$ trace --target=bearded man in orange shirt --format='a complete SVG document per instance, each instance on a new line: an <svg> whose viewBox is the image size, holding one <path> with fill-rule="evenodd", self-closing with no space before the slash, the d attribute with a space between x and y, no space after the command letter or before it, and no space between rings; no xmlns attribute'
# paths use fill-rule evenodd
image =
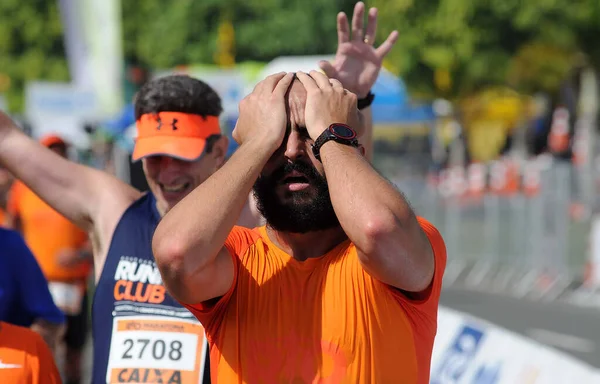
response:
<svg viewBox="0 0 600 384"><path fill-rule="evenodd" d="M361 87L347 90L357 82L336 80L341 76L326 65L325 70L334 80L319 72L276 74L264 79L240 104L240 115L233 135L240 146L227 163L167 213L156 229L152 244L155 258L169 292L195 314L205 327L210 346L212 379L214 383L425 383L429 382L430 359L437 326L437 311L446 259L445 245L439 232L425 219L416 217L403 195L371 166L358 139L364 126L360 112ZM361 85L373 85L382 59L398 37L395 31L378 49L373 48L375 10L371 10L365 34L362 29L363 3L358 3L352 23L352 41L345 16L338 17L340 49L372 50L372 76ZM252 188L268 225L252 230L234 226Z"/></svg>

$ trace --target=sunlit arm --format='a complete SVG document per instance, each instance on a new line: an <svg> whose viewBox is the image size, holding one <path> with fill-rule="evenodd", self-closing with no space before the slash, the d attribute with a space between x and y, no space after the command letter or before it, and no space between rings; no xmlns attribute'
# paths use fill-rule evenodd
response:
<svg viewBox="0 0 600 384"><path fill-rule="evenodd" d="M171 294L181 301L194 304L220 296L227 292L233 281L233 263L224 246L225 240L238 219L243 208L247 202L250 191L260 172L270 156L273 150L266 150L260 142L249 142L241 145L228 162L169 211L160 222L153 237L153 252L165 284Z"/></svg>
<svg viewBox="0 0 600 384"><path fill-rule="evenodd" d="M97 222L98 217L103 216L103 212L112 209L116 205L129 205L131 201L128 196L137 197L140 193L116 178L94 169L73 162L63 158L30 138L20 131L12 121L5 115L0 112L0 164L10 171L16 178L20 180L38 196L68 219L89 232ZM120 202L125 199L125 203Z"/></svg>
<svg viewBox="0 0 600 384"><path fill-rule="evenodd" d="M357 149L330 141L322 146L320 152L328 183L333 207L344 231L357 248L361 264L370 275L387 284L409 292L419 292L427 288L432 279L434 271L434 260L432 248L427 237L421 228L411 208L401 193L388 181L379 175Z"/></svg>

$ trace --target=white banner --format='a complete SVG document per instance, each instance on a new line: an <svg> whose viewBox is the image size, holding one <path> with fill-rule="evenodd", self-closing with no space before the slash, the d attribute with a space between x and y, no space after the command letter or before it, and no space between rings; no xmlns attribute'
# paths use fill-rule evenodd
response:
<svg viewBox="0 0 600 384"><path fill-rule="evenodd" d="M88 45L85 38L81 8L83 7L83 2L75 0L59 0L59 5L61 20L63 27L64 42L70 75L72 82L78 86L83 87L87 87L91 86L92 74L90 64L90 54Z"/></svg>
<svg viewBox="0 0 600 384"><path fill-rule="evenodd" d="M430 384L552 384L575 383L596 383L600 374L593 368L567 355L524 337L497 327L491 324L445 308L439 308L438 332L433 350Z"/></svg>
<svg viewBox="0 0 600 384"><path fill-rule="evenodd" d="M112 116L119 112L123 104L123 95L122 91L123 75L122 31L121 24L121 5L120 0L59 0L61 15L64 31L64 39L72 82L78 87L93 89L98 100L102 114Z"/></svg>

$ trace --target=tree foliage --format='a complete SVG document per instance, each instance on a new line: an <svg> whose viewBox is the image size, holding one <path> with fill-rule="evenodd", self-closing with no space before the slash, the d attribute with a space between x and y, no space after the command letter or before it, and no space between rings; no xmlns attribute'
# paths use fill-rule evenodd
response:
<svg viewBox="0 0 600 384"><path fill-rule="evenodd" d="M235 58L237 62L246 60L269 61L280 55L303 55L333 53L337 44L336 23L336 14L341 9L351 12L354 2L321 0L311 2L309 7L303 0L205 0L201 1L179 0L176 7L166 7L163 0L125 0L123 4L123 26L125 38L125 55L128 60L153 68L165 68L194 63L214 63L219 37L219 25L226 20L233 24L235 36Z"/></svg>
<svg viewBox="0 0 600 384"><path fill-rule="evenodd" d="M11 110L19 110L22 106L22 91L26 82L31 80L42 79L65 81L69 79L68 70L64 55L61 24L57 1L37 0L30 0L25 2L17 0L1 0L0 5L0 75L4 80L0 82L0 93L5 93Z"/></svg>
<svg viewBox="0 0 600 384"><path fill-rule="evenodd" d="M585 53L589 61L597 66L600 62L600 48L593 42L600 31L600 3L596 0L539 0L533 1L511 0L435 0L427 1L405 0L373 0L372 4L380 9L382 31L395 27L400 30L401 39L398 45L391 54L389 60L396 65L400 74L404 76L413 90L429 95L442 93L434 87L435 71L448 70L452 79L452 87L449 93L455 95L470 93L488 85L507 84L524 91L555 91L581 52Z"/></svg>
<svg viewBox="0 0 600 384"><path fill-rule="evenodd" d="M426 0L371 0L366 5L379 7L379 42L394 29L400 30L400 39L384 65L402 75L414 93L428 96L437 95L457 96L471 93L488 85L507 84L525 92L554 90L575 62L585 61L600 67L600 46L596 42L600 29L600 0ZM340 9L351 15L354 0L313 0L309 2L297 0L181 0L167 3L163 0L121 0L123 21L124 55L128 63L158 69L223 60L223 47L233 42L232 53L237 62L248 60L267 61L281 55L304 55L334 53L336 45L335 18ZM22 108L22 90L26 81L36 79L65 81L69 79L62 38L62 30L57 0L1 0L0 5L0 92L7 93L12 110ZM224 26L233 26L233 37L229 31Z"/></svg>

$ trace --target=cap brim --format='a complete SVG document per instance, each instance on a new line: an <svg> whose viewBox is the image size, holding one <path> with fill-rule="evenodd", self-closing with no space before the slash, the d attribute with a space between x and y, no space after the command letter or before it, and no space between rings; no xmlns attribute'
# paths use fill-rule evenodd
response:
<svg viewBox="0 0 600 384"><path fill-rule="evenodd" d="M40 142L43 146L48 147L55 145L62 145L67 146L67 142L60 137L55 135L48 135L50 136L41 137Z"/></svg>
<svg viewBox="0 0 600 384"><path fill-rule="evenodd" d="M202 138L176 137L165 138L164 136L157 136L153 137L141 138L136 139L134 150L132 156L133 161L137 161L145 157L163 155L187 161L193 161L198 159L202 154L206 144L206 140Z"/></svg>

